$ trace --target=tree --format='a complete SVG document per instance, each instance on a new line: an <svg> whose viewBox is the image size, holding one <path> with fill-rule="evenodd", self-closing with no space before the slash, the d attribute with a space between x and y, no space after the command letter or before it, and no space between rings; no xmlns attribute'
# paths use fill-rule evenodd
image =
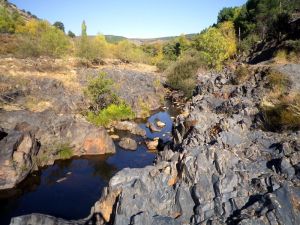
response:
<svg viewBox="0 0 300 225"><path fill-rule="evenodd" d="M222 63L232 55L236 52L234 50L235 42L235 37L233 40L229 40L232 35L232 31L227 31L231 29L230 26L225 24L223 28L219 28L213 27L209 28L198 35L195 40L194 47L199 51L199 55L204 64L207 64L211 68L221 69ZM233 41L234 43L229 43Z"/></svg>
<svg viewBox="0 0 300 225"><path fill-rule="evenodd" d="M52 25L57 28L63 32L65 33L65 28L63 23L59 21L56 22Z"/></svg>
<svg viewBox="0 0 300 225"><path fill-rule="evenodd" d="M19 25L20 26L24 25L24 21L23 20L20 16L19 13L15 12L10 13L6 8L2 7L0 7L0 33L15 33L15 32Z"/></svg>
<svg viewBox="0 0 300 225"><path fill-rule="evenodd" d="M81 36L83 37L87 37L87 27L85 21L82 22L81 31Z"/></svg>
<svg viewBox="0 0 300 225"><path fill-rule="evenodd" d="M68 32L68 36L71 38L77 37L76 36L73 32L69 30Z"/></svg>
<svg viewBox="0 0 300 225"><path fill-rule="evenodd" d="M218 17L218 23L224 22L227 21L232 21L233 23L240 13L241 9L241 7L226 7L224 8L219 12Z"/></svg>
<svg viewBox="0 0 300 225"><path fill-rule="evenodd" d="M53 57L58 57L62 56L68 52L69 46L69 40L62 31L56 28L46 21L32 20L27 22L25 26L19 28L17 31L21 37L20 51L21 49L23 56L36 56L45 55Z"/></svg>

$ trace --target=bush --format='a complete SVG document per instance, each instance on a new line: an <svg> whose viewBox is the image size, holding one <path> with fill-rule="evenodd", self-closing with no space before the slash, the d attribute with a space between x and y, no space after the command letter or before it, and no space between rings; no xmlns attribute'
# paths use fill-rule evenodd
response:
<svg viewBox="0 0 300 225"><path fill-rule="evenodd" d="M41 56L60 57L66 54L69 50L70 44L68 37L60 30L55 27L51 26L47 21L41 21L33 20L28 22L25 26L19 28L17 31L20 36L20 51L21 55L25 57L36 56Z"/></svg>
<svg viewBox="0 0 300 225"><path fill-rule="evenodd" d="M59 157L59 159L68 159L72 157L73 155L73 150L68 144L64 144L60 146L57 152L57 154Z"/></svg>
<svg viewBox="0 0 300 225"><path fill-rule="evenodd" d="M163 59L164 60L159 61L156 65L158 69L159 72L162 72L166 70L170 65L172 61L167 60Z"/></svg>
<svg viewBox="0 0 300 225"><path fill-rule="evenodd" d="M134 44L126 40L122 40L124 41L120 41L115 47L114 56L122 61L127 63L131 62L148 63L150 62L150 60L146 53L140 48L139 48Z"/></svg>
<svg viewBox="0 0 300 225"><path fill-rule="evenodd" d="M92 112L88 112L87 118L89 122L90 122L98 126L106 126L110 123L114 121L132 119L136 116L135 115L130 106L129 106L124 103L119 103L121 104L112 104L107 107L108 108L103 109L97 113Z"/></svg>
<svg viewBox="0 0 300 225"><path fill-rule="evenodd" d="M170 87L183 91L186 97L191 97L195 86L196 84L197 75L197 71L200 65L200 62L198 58L189 56L185 56L175 62L168 68L166 72L167 74L167 83Z"/></svg>
<svg viewBox="0 0 300 225"><path fill-rule="evenodd" d="M250 52L259 41L260 40L259 36L255 34L250 34L252 35L249 35L240 42L239 47L239 51L245 53L247 56Z"/></svg>
<svg viewBox="0 0 300 225"><path fill-rule="evenodd" d="M271 70L267 72L267 76L269 83L270 87L272 88L273 92L275 92L279 93L279 95L283 94L287 91L290 84L290 81L286 75L278 71L275 71Z"/></svg>
<svg viewBox="0 0 300 225"><path fill-rule="evenodd" d="M94 111L98 111L105 108L106 107L111 104L118 104L119 100L117 96L113 93L112 88L113 90L113 82L111 79L107 78L105 73L100 73L97 77L89 79L87 87L85 90L85 94L92 100L92 106L91 106Z"/></svg>

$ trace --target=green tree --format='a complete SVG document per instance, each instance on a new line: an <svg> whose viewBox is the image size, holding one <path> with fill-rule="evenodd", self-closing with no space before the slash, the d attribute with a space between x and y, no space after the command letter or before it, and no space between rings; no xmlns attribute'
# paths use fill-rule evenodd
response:
<svg viewBox="0 0 300 225"><path fill-rule="evenodd" d="M76 36L73 32L69 30L68 32L68 36L71 38L75 38Z"/></svg>
<svg viewBox="0 0 300 225"><path fill-rule="evenodd" d="M16 30L18 26L20 26L24 25L24 21L23 20L20 16L19 13L15 12L10 13L6 8L2 7L0 7L0 33L15 33Z"/></svg>
<svg viewBox="0 0 300 225"><path fill-rule="evenodd" d="M194 47L199 51L199 55L202 61L206 64L211 68L221 69L222 63L231 56L234 52L232 46L235 46L235 42L235 38L232 40L229 39L230 35L229 36L223 35L222 30L215 27L210 27L212 28L207 29L197 36L195 40ZM230 42L234 42L233 44L229 43Z"/></svg>
<svg viewBox="0 0 300 225"><path fill-rule="evenodd" d="M82 22L81 31L81 37L87 37L87 27L85 21Z"/></svg>
<svg viewBox="0 0 300 225"><path fill-rule="evenodd" d="M218 23L224 22L226 21L230 21L234 22L239 15L241 10L241 7L226 7L224 8L219 12L218 17Z"/></svg>
<svg viewBox="0 0 300 225"><path fill-rule="evenodd" d="M63 23L59 21L56 22L52 25L65 33L65 28Z"/></svg>

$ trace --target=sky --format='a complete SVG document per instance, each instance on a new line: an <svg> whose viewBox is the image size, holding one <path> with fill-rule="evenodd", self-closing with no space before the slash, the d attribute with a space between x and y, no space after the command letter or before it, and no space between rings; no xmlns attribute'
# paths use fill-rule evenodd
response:
<svg viewBox="0 0 300 225"><path fill-rule="evenodd" d="M124 36L130 38L150 38L170 36L176 36L182 34L197 33L216 22L218 13L223 7L239 6L245 3L247 0L10 0L10 2L15 4L21 9L28 11L42 19L45 19L52 23L59 21L64 23L66 31L71 30L78 36L81 31L81 24L84 19L87 25L87 31L89 35L95 35L99 33L107 35L115 35Z"/></svg>

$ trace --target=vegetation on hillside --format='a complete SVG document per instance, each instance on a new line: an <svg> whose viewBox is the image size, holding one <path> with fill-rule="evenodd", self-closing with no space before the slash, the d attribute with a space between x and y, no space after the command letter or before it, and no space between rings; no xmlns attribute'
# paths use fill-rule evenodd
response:
<svg viewBox="0 0 300 225"><path fill-rule="evenodd" d="M100 73L97 77L91 78L88 82L87 89L86 87L85 93L91 101L90 109L87 113L87 120L96 125L100 125L105 126L114 121L130 119L134 119L134 113L130 106L129 106L113 92L113 87L114 83L111 79L107 78L105 73Z"/></svg>
<svg viewBox="0 0 300 225"><path fill-rule="evenodd" d="M296 62L300 59L299 50L299 28L291 26L290 20L300 9L300 2L296 0L248 0L245 4L239 7L229 7L222 9L219 13L217 23L196 35L188 36L182 35L167 41L137 45L121 37L113 38L109 36L98 35L93 37L88 36L88 25L83 20L81 36L77 38L70 30L66 36L63 23L59 21L52 25L46 21L32 19L25 23L17 12L11 12L0 6L0 32L18 36L19 48L12 48L6 52L24 57L51 56L49 57L78 56L85 66L99 64L106 58L113 58L118 59L125 63L135 62L156 65L161 72L166 71L170 87L184 91L189 98L193 87L196 82L197 65L207 69L222 70L223 64L239 55L248 55L257 43L269 40L282 41L281 48L274 54L276 62L284 62L289 61ZM240 70L241 75L245 72Z"/></svg>

